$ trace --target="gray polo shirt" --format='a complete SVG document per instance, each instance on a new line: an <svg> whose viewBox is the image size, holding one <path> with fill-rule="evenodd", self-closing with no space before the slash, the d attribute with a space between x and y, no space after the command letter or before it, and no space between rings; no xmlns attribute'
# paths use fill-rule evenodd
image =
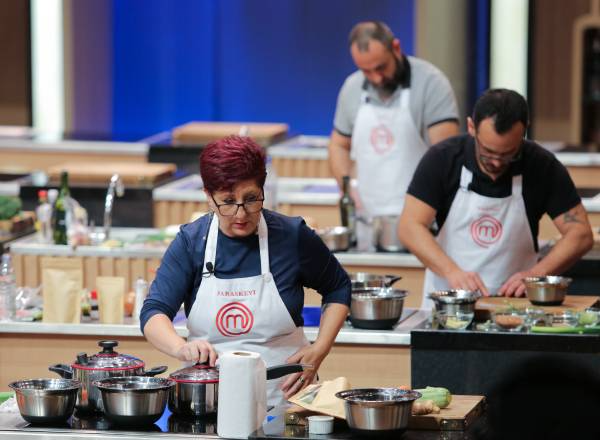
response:
<svg viewBox="0 0 600 440"><path fill-rule="evenodd" d="M426 143L430 144L427 132L428 128L438 123L451 120L458 122L458 109L454 93L446 76L436 67L432 64L419 58L409 56L402 59L405 69L403 87L410 87L410 112L417 129ZM383 106L399 102L397 99L389 99L383 102L376 91L366 79L363 73L359 70L348 76L339 92L334 120L334 127L340 134L350 137L353 131L355 121L361 101L361 93L366 89L371 103ZM399 87L390 98L396 98L403 88Z"/></svg>

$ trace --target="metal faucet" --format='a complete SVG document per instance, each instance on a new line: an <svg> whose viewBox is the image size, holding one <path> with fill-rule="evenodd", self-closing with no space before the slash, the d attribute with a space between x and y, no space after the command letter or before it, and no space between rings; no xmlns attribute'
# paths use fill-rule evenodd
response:
<svg viewBox="0 0 600 440"><path fill-rule="evenodd" d="M114 174L111 178L108 188L105 200L105 205L103 226L104 234L104 240L108 240L112 223L112 211L114 203L115 195L118 197L122 197L124 193L124 185L122 180L118 174Z"/></svg>

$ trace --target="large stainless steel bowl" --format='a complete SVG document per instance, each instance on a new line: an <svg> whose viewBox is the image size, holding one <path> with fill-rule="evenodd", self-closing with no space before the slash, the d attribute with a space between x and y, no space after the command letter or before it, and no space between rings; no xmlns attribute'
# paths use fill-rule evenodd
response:
<svg viewBox="0 0 600 440"><path fill-rule="evenodd" d="M350 245L350 232L349 228L342 226L334 226L336 227L331 227L320 229L316 231L319 236L330 250L334 252L337 251L344 251L349 249Z"/></svg>
<svg viewBox="0 0 600 440"><path fill-rule="evenodd" d="M524 278L523 281L526 287L527 296L531 303L535 305L546 305L544 306L558 305L562 304L566 295L568 287L573 280L570 278L558 276L547 276L545 277L532 277Z"/></svg>
<svg viewBox="0 0 600 440"><path fill-rule="evenodd" d="M471 291L459 289L453 289L449 290L441 290L432 292L427 295L434 303L437 312L445 312L449 315L453 315L457 313L474 313L476 301L482 296L479 291Z"/></svg>
<svg viewBox="0 0 600 440"><path fill-rule="evenodd" d="M350 428L361 431L366 434L374 434L381 435L389 433L399 434L407 428L413 402L421 397L421 393L411 390L404 390L396 388L366 388L346 390L336 393L336 397L344 400L346 420Z"/></svg>
<svg viewBox="0 0 600 440"><path fill-rule="evenodd" d="M391 288L370 288L353 290L351 297L350 320L353 326L358 328L373 329L391 329L398 321L402 313L404 300L408 293L408 291Z"/></svg>
<svg viewBox="0 0 600 440"><path fill-rule="evenodd" d="M118 424L133 425L150 425L160 418L166 407L170 389L176 384L173 380L162 378L135 376L102 379L93 383L101 392L104 411L108 419Z"/></svg>
<svg viewBox="0 0 600 440"><path fill-rule="evenodd" d="M363 272L350 273L351 284L352 290L362 289L366 288L370 288L391 287L395 282L399 281L403 277L394 275L382 275Z"/></svg>
<svg viewBox="0 0 600 440"><path fill-rule="evenodd" d="M65 422L73 413L78 391L81 386L80 381L69 379L29 379L10 383L9 387L14 390L19 410L23 418L30 423L40 424L53 424Z"/></svg>

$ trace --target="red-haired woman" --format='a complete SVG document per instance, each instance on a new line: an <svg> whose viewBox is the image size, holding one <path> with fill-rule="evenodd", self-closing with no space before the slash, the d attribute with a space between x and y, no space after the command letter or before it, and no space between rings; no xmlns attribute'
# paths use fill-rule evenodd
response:
<svg viewBox="0 0 600 440"><path fill-rule="evenodd" d="M284 363L313 364L315 369L291 375L279 381L269 381L269 405L275 405L313 381L319 366L330 350L349 310L351 287L348 275L316 234L298 217L289 217L263 209L263 187L266 177L264 150L248 137L231 136L205 146L200 157L200 171L211 213L192 223L183 226L164 256L140 315L142 330L148 341L161 351L186 362L207 361L213 366L220 352L232 350L248 350L260 353L268 366ZM304 338L302 312L305 286L317 290L323 297L324 310L317 339L311 344ZM176 333L171 322L183 302L189 333L187 341Z"/></svg>

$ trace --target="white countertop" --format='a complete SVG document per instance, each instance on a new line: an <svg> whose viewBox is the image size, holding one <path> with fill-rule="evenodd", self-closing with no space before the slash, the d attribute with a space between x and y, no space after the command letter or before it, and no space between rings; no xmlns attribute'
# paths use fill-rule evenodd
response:
<svg viewBox="0 0 600 440"><path fill-rule="evenodd" d="M74 324L59 324L36 322L0 322L0 333L35 334L45 334L112 337L143 337L139 325L131 323L119 325L113 324L88 323ZM410 346L410 330L427 320L429 313L423 310L406 308L398 325L392 330L368 330L353 328L347 322L337 336L336 343L345 344L393 345ZM304 327L306 338L311 342L315 340L318 334L318 327ZM186 338L188 334L187 328L181 321L175 325L176 332L182 337ZM125 322L131 322L130 318Z"/></svg>

